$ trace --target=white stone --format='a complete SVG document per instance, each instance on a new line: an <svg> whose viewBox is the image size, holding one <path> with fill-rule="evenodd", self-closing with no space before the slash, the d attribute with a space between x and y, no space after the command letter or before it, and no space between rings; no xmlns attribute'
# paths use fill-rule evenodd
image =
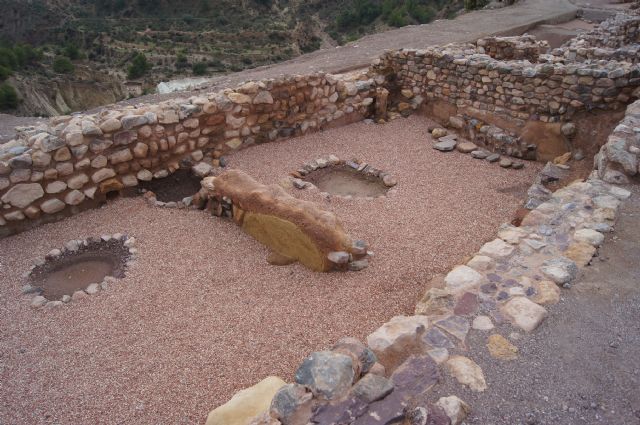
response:
<svg viewBox="0 0 640 425"><path fill-rule="evenodd" d="M537 328L547 315L547 310L543 307L529 300L528 298L519 296L508 301L502 308L502 312L517 326L527 332L530 332Z"/></svg>
<svg viewBox="0 0 640 425"><path fill-rule="evenodd" d="M623 188L621 188L617 186L612 186L609 188L609 192L614 196L620 200L624 200L628 199L631 195L630 191Z"/></svg>
<svg viewBox="0 0 640 425"><path fill-rule="evenodd" d="M484 278L482 274L479 273L475 270L467 266L461 265L462 266L457 266L450 272L449 272L445 278L445 282L448 289L453 293L461 293L475 288L481 284Z"/></svg>
<svg viewBox="0 0 640 425"><path fill-rule="evenodd" d="M86 293L90 295L94 295L98 293L100 290L100 285L97 283L93 283L89 285L88 285L86 289L85 288Z"/></svg>
<svg viewBox="0 0 640 425"><path fill-rule="evenodd" d="M495 261L491 258L487 256L481 255L476 255L466 264L475 270L480 271L486 271L490 269L495 265Z"/></svg>
<svg viewBox="0 0 640 425"><path fill-rule="evenodd" d="M82 173L70 178L67 182L69 188L74 189L79 189L87 183L89 182L89 178L86 174Z"/></svg>
<svg viewBox="0 0 640 425"><path fill-rule="evenodd" d="M476 330L484 331L488 331L493 329L494 327L490 317L482 315L475 317L472 323L472 328Z"/></svg>
<svg viewBox="0 0 640 425"><path fill-rule="evenodd" d="M598 208L602 208L617 209L620 204L620 200L612 196L608 195L604 195L593 198L594 205Z"/></svg>
<svg viewBox="0 0 640 425"><path fill-rule="evenodd" d="M450 419L451 421L451 425L459 425L463 423L467 416L470 411L469 405L456 396L451 396L447 397L441 397L436 403L436 405L442 408Z"/></svg>
<svg viewBox="0 0 640 425"><path fill-rule="evenodd" d="M137 172L137 179L143 181L149 181L153 179L153 175L150 170L143 169Z"/></svg>
<svg viewBox="0 0 640 425"><path fill-rule="evenodd" d="M67 183L60 181L55 181L48 184L47 185L45 189L46 193L51 194L55 194L63 192L67 187Z"/></svg>
<svg viewBox="0 0 640 425"><path fill-rule="evenodd" d="M34 308L40 308L44 306L48 301L45 297L39 295L34 297L33 298L31 302L31 307Z"/></svg>
<svg viewBox="0 0 640 425"><path fill-rule="evenodd" d="M58 199L54 198L46 201L41 204L40 207L42 211L48 214L52 214L60 211L65 208L65 203Z"/></svg>
<svg viewBox="0 0 640 425"><path fill-rule="evenodd" d="M242 390L237 393L226 403L211 411L208 416L205 425L248 425L253 418L269 410L274 395L286 384L281 378L270 376L260 382L252 387Z"/></svg>
<svg viewBox="0 0 640 425"><path fill-rule="evenodd" d="M42 186L37 183L31 183L27 184L17 184L4 194L1 198L2 202L10 204L15 207L20 208L25 208L38 199L44 196L44 192Z"/></svg>
<svg viewBox="0 0 640 425"><path fill-rule="evenodd" d="M511 244L517 245L523 237L527 237L527 232L524 230L514 226L508 225L501 228L498 233L498 237Z"/></svg>
<svg viewBox="0 0 640 425"><path fill-rule="evenodd" d="M574 238L576 241L589 243L591 245L595 247L599 247L603 243L604 239L604 235L601 233L591 229L582 229L574 232Z"/></svg>
<svg viewBox="0 0 640 425"><path fill-rule="evenodd" d="M501 239L497 238L492 241L487 243L482 246L479 252L481 255L485 255L492 258L499 259L508 257L513 254L515 248L511 244L507 243Z"/></svg>
<svg viewBox="0 0 640 425"><path fill-rule="evenodd" d="M541 272L548 278L552 280L557 284L563 284L571 282L577 276L578 270L576 263L568 258L562 257L557 257L545 261L540 269Z"/></svg>
<svg viewBox="0 0 640 425"><path fill-rule="evenodd" d="M65 196L65 203L69 205L77 205L81 203L85 198L85 197L84 193L78 190L74 190L70 192Z"/></svg>

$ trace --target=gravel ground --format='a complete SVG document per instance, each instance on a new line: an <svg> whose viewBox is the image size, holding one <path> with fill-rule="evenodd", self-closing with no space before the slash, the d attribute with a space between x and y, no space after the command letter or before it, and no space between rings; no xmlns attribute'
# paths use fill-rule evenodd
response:
<svg viewBox="0 0 640 425"><path fill-rule="evenodd" d="M531 425L640 425L640 268L638 261L640 254L640 185L635 185L631 200L623 206L615 233L608 235L604 245L583 278L569 290L563 290L561 303L548 308L550 315L532 335L521 335L520 339L509 338L513 329L503 327L497 331L519 347L520 357L512 362L501 362L490 357L485 346L488 333L472 331L468 340L471 356L483 369L489 387L484 393L478 394L462 388L446 375L437 395L456 394L472 406L472 412L466 422L470 424L514 425L526 424Z"/></svg>
<svg viewBox="0 0 640 425"><path fill-rule="evenodd" d="M343 158L358 157L393 174L400 184L388 199L323 201L318 192L294 192L298 196L317 201L338 214L349 234L367 240L376 254L369 268L359 273L315 274L298 265L277 267L266 264L267 250L230 222L207 216L204 212L153 208L140 199L119 199L98 210L92 210L0 241L0 424L159 423L202 423L209 410L226 401L238 390L274 373L290 381L297 366L309 352L327 347L343 336L364 337L393 315L411 313L430 276L456 264L492 237L500 223L510 220L540 165L530 164L523 170L507 170L456 152L445 154L433 150L426 136L428 121L414 116L381 126L361 123L242 151L230 158L231 167L244 169L262 182L277 183L303 162L331 153ZM122 231L137 238L140 258L119 283L100 294L53 311L31 310L28 298L21 295L21 275L37 257L71 239Z"/></svg>

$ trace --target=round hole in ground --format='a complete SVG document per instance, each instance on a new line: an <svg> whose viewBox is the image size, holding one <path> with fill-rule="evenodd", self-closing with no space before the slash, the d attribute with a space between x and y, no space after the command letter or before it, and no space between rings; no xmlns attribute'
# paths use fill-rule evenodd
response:
<svg viewBox="0 0 640 425"><path fill-rule="evenodd" d="M365 197L375 197L386 194L388 188L379 177L370 176L345 165L336 165L311 171L304 179L313 184L321 191L340 196Z"/></svg>
<svg viewBox="0 0 640 425"><path fill-rule="evenodd" d="M35 268L31 273L30 282L31 286L38 288L43 296L50 300L59 300L65 295L72 295L75 291L84 289L92 283L101 283L105 277L110 276L118 278L124 277L125 271L125 266L129 256L129 251L120 240L111 240L107 241L95 240L73 252L65 252L60 256L54 259L47 259L44 264Z"/></svg>
<svg viewBox="0 0 640 425"><path fill-rule="evenodd" d="M158 179L153 179L147 182L141 182L140 188L154 193L158 201L165 202L177 202L181 201L185 198L195 195L201 188L201 178L195 175L188 169L180 169L166 177Z"/></svg>

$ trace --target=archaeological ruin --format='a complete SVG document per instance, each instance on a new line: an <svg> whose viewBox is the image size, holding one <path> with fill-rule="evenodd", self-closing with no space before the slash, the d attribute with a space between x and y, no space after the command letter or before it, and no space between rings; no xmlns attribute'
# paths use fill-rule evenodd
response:
<svg viewBox="0 0 640 425"><path fill-rule="evenodd" d="M225 333L236 327L252 342L233 336L216 349L233 351L235 343L252 353L236 371L224 394L208 407L207 425L383 424L461 424L471 408L461 397L437 392L443 375L472 392L492 391L480 366L471 358L467 335L506 326L524 335L535 331L584 273L616 223L619 209L632 194L624 185L637 184L640 171L640 13L628 9L555 49L530 35L484 37L470 43L387 51L368 68L336 75L320 72L247 82L237 87L154 104L106 107L99 112L53 117L47 124L17 128L15 139L0 145L0 234L8 253L12 239L33 247L26 261L11 259L11 267L22 267L20 308L49 321L80 309L109 311L107 294L120 291L136 310L159 305L139 320L157 320L178 336L181 312L167 313L171 302L183 308L185 318L197 316L179 294L169 301L159 294L174 284L195 297L198 306L226 304L246 312L273 287L269 303L282 308L255 318L245 328L241 316L228 316ZM301 363L259 368L262 378L239 379L270 345L254 335L255 327L275 316L284 321L318 320L318 327L342 333L329 348L308 354ZM288 331L271 330L299 359L306 333L287 321ZM513 342L495 333L488 341L491 354L507 360L519 356ZM333 279L343 279L330 290L351 303L317 301L303 290L319 291ZM215 281L223 287L241 287L244 295L229 297L208 287ZM390 296L409 281L418 285L404 294L411 306ZM355 339L346 334L350 314L363 323ZM440 219L431 229L417 218L424 209ZM84 216L93 234L68 234ZM453 233L437 234L449 219L459 237L448 252ZM135 288L148 274L160 292ZM405 128L417 135L417 142L392 139ZM182 278L163 283L162 277L175 264ZM426 168L406 169L404 161L425 161L430 158ZM373 153L378 148L375 134L385 134L385 154ZM367 297L389 301L368 311ZM255 294L243 280L255 269ZM197 351L198 342L181 339L184 350ZM46 248L46 230L51 231L58 248ZM159 244L167 255L144 259ZM141 349L151 356L158 354L148 340ZM469 205L446 208L453 196ZM171 241L148 242L163 232L171 236ZM136 226L146 219L151 229L138 234ZM80 286L63 281L89 275ZM183 283L192 274L198 277L198 287ZM184 378L176 371L173 381L157 380L168 386ZM419 267L430 261L438 263L427 273ZM217 380L231 379L230 365ZM108 336L133 343L135 336ZM288 378L265 377L270 369ZM106 227L98 224L107 215L113 219ZM352 132L342 140L336 130ZM88 269L72 270L89 260ZM220 240L214 251L208 239ZM382 290L364 288L370 282Z"/></svg>

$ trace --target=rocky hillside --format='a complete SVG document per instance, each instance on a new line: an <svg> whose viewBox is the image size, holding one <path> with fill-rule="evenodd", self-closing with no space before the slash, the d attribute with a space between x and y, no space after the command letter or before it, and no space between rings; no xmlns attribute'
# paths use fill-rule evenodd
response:
<svg viewBox="0 0 640 425"><path fill-rule="evenodd" d="M184 77L217 75L286 60L307 52L357 39L363 35L405 25L429 22L434 19L452 16L463 7L463 0L184 0L178 2L171 0L0 0L0 38L8 48L23 43L39 47L42 52L40 65L25 72L14 68L10 74L17 75L24 81L41 74L50 80L52 68L58 82L81 80L76 91L77 106L92 107L97 99L92 93L83 94L88 80L111 81L107 86L102 85L99 91L107 90L111 83L118 82L119 86L109 95L97 97L118 100L125 96L136 96L152 90L158 82ZM17 112L48 115L69 112L59 108L58 94L49 92L35 97L51 99L47 106L39 102L25 106L26 97ZM78 78L78 66L92 69L93 78ZM63 68L54 69L56 60ZM0 50L0 68L4 64ZM73 110L70 102L64 102Z"/></svg>

